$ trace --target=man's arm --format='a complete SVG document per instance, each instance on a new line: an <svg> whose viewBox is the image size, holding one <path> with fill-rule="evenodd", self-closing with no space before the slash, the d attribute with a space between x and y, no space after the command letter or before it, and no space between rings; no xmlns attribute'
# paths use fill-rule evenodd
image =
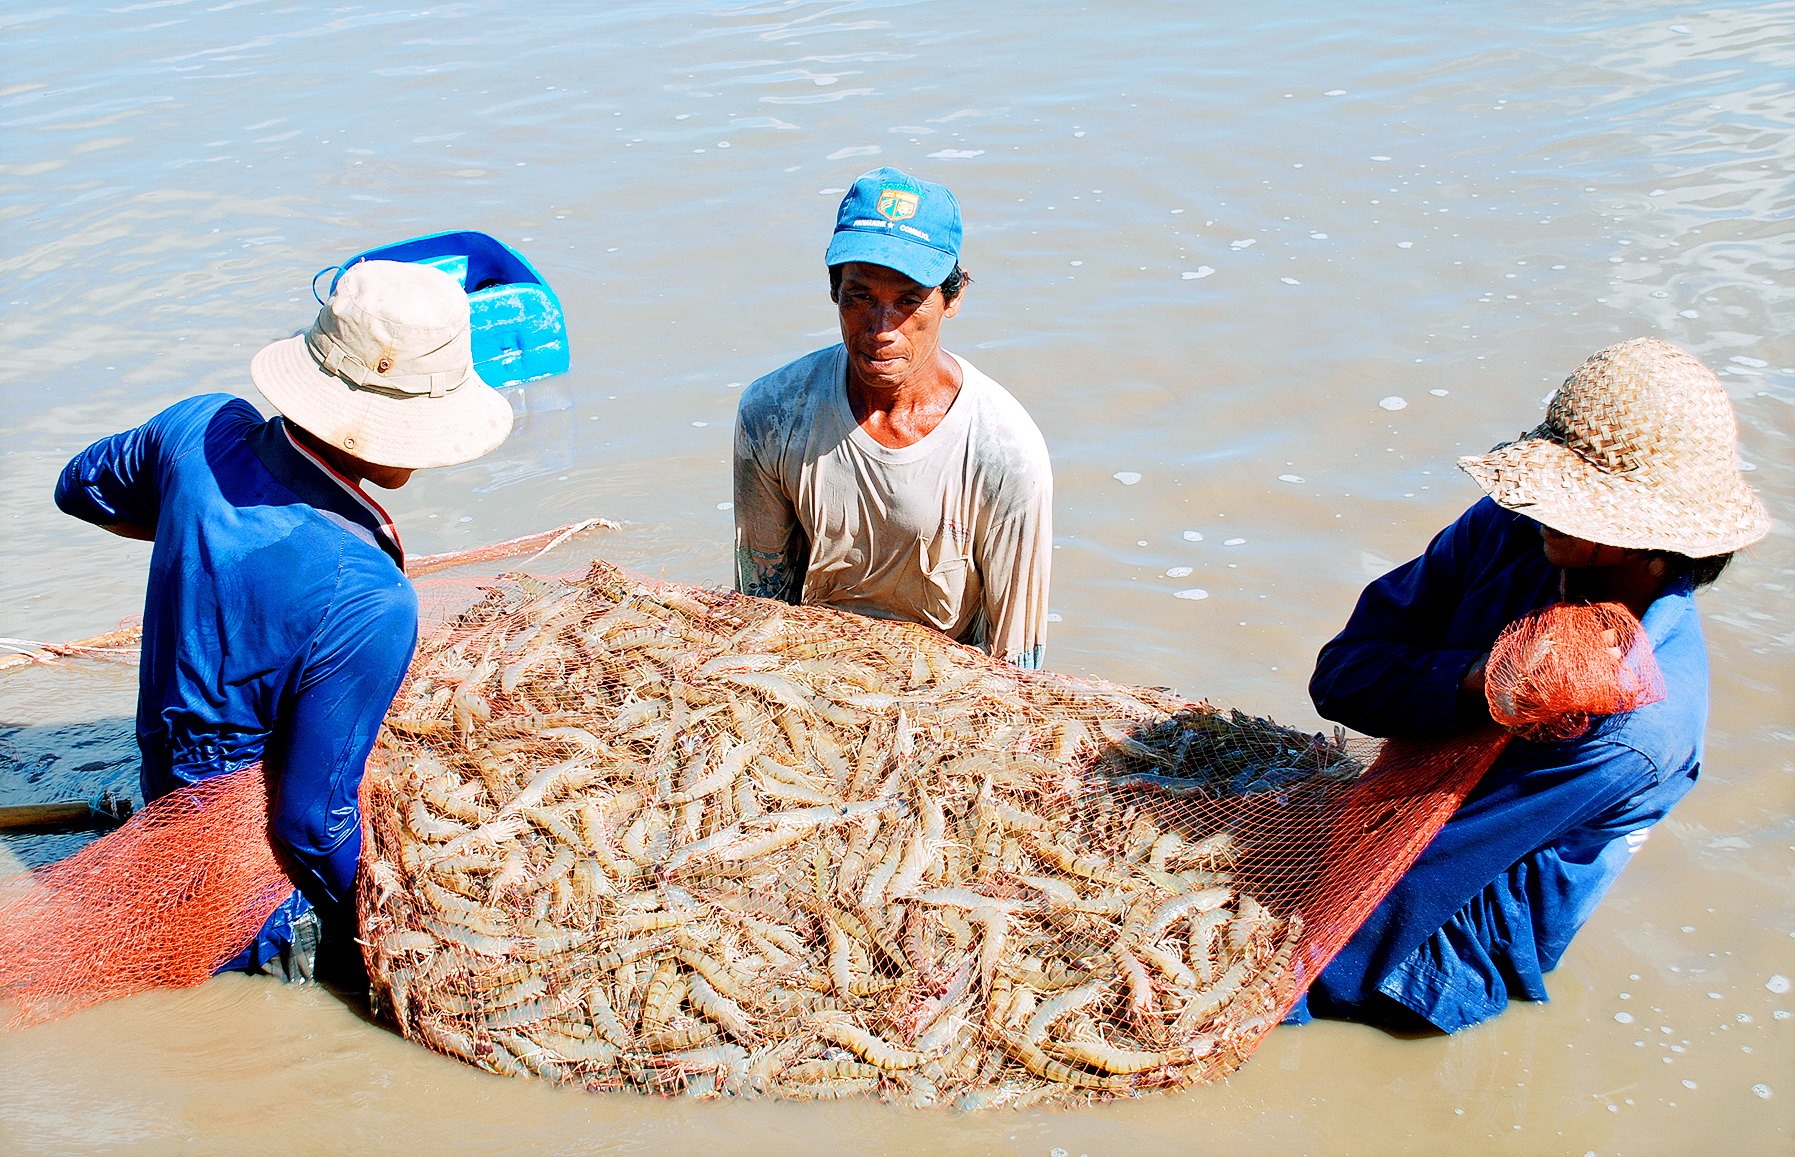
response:
<svg viewBox="0 0 1795 1157"><path fill-rule="evenodd" d="M736 560L736 589L742 593L784 601L795 605L801 601L810 546L793 505L776 475L762 466L756 447L738 412L735 434L733 484Z"/></svg>
<svg viewBox="0 0 1795 1157"><path fill-rule="evenodd" d="M269 758L274 772L270 835L285 857L302 892L323 911L338 910L351 903L361 841L359 791L367 757L410 662L417 638L416 594L403 578L393 574L387 584L340 592L341 602L326 619L289 711L281 718Z"/></svg>
<svg viewBox="0 0 1795 1157"><path fill-rule="evenodd" d="M159 511L160 490L155 470L157 433L155 420L140 427L99 440L80 452L64 468L55 487L55 504L66 513L124 537L152 542Z"/></svg>
<svg viewBox="0 0 1795 1157"><path fill-rule="evenodd" d="M1320 715L1375 736L1418 736L1450 734L1474 724L1482 713L1481 701L1465 693L1462 685L1483 654L1481 650L1440 648L1437 641L1446 620L1463 591L1472 551L1474 509L1437 535L1424 554L1367 585L1343 631L1321 649L1310 685L1311 696Z"/></svg>
<svg viewBox="0 0 1795 1157"><path fill-rule="evenodd" d="M992 528L975 543L974 558L983 586L984 612L988 628L986 647L989 653L1026 670L1042 667L1048 608L1052 544L1052 485L1050 473L1041 478L1031 481L1028 499L1019 509Z"/></svg>

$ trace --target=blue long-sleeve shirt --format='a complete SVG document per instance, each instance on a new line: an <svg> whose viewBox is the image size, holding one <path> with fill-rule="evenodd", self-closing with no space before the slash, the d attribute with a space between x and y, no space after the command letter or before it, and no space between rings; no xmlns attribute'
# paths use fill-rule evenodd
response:
<svg viewBox="0 0 1795 1157"><path fill-rule="evenodd" d="M1699 772L1708 706L1708 660L1690 585L1685 579L1656 598L1642 621L1667 687L1663 701L1601 720L1581 738L1551 744L1514 739L1477 787L1312 987L1309 1007L1322 1014L1375 1017L1379 1000L1389 998L1450 1032L1499 1013L1510 997L1546 1000L1543 972L1550 971L1651 826L1691 789ZM1545 562L1536 523L1483 499L1437 536L1423 555L1368 585L1346 626L1321 652L1309 689L1322 716L1375 736L1445 736L1466 731L1488 719L1481 706L1460 699L1459 680L1513 620L1556 599L1560 572Z"/></svg>
<svg viewBox="0 0 1795 1157"><path fill-rule="evenodd" d="M146 800L261 760L271 775L270 835L306 898L324 908L349 902L360 848L358 794L366 757L411 658L417 637L417 604L390 521L368 497L293 440L280 417L266 422L248 401L218 393L182 401L135 429L97 441L68 462L55 491L61 510L102 526L128 524L155 532L144 611L136 733L143 757L141 779Z"/></svg>

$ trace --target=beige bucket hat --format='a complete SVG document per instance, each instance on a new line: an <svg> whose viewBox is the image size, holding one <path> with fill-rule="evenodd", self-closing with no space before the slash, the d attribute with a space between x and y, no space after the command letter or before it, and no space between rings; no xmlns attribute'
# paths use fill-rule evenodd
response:
<svg viewBox="0 0 1795 1157"><path fill-rule="evenodd" d="M1656 338L1639 338L1601 349L1578 368L1551 398L1544 423L1515 441L1499 445L1485 455L1460 458L1458 464L1494 501L1563 533L1607 545L1704 557L1732 552L1761 540L1771 528L1768 512L1746 483L1737 465L1737 428L1730 400L1716 375L1688 352Z"/></svg>
<svg viewBox="0 0 1795 1157"><path fill-rule="evenodd" d="M514 417L506 399L478 377L472 359L468 300L454 278L434 267L402 262L365 261L346 270L308 333L270 344L255 355L249 368L254 384L277 410L306 431L366 462L412 469L450 465L475 459L500 445L510 433Z"/></svg>

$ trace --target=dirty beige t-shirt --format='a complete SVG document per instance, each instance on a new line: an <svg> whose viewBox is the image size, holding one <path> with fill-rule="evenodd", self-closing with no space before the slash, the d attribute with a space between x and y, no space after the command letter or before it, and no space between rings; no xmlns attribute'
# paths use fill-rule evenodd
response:
<svg viewBox="0 0 1795 1157"><path fill-rule="evenodd" d="M734 496L738 588L746 593L926 624L1023 667L1039 667L1046 623L1051 545L1051 467L1042 435L1022 407L1005 389L953 354L963 372L963 386L939 426L911 447L885 448L857 425L846 394L846 349L838 345L810 354L752 383L741 397L735 433Z"/></svg>

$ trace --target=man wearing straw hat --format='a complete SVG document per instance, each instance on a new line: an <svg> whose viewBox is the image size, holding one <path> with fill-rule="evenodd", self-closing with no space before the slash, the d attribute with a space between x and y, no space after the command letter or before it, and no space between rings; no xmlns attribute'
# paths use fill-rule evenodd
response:
<svg viewBox="0 0 1795 1157"><path fill-rule="evenodd" d="M499 446L512 428L509 403L477 377L471 354L468 299L452 278L433 267L370 260L347 269L308 333L268 345L251 361L251 379L281 416L266 421L246 400L223 394L199 396L171 406L140 427L100 440L74 457L59 477L55 500L64 511L122 536L154 541L144 613L137 729L145 800L262 761L270 776L269 837L298 889L242 955L224 966L308 977L321 912L326 932L351 933L360 833L358 791L366 757L412 656L417 634L417 604L393 522L361 483L395 490L417 469L469 461Z"/></svg>
<svg viewBox="0 0 1795 1157"><path fill-rule="evenodd" d="M1578 739L1540 742L1515 737L1444 827L1310 989L1307 1011L1320 1015L1455 1032L1497 1014L1511 998L1544 1001L1548 973L1654 824L1692 787L1699 773L1708 704L1708 665L1693 591L1716 580L1733 553L1765 537L1770 519L1736 465L1736 425L1729 399L1716 376L1689 353L1657 339L1641 338L1603 349L1575 371L1554 396L1538 429L1459 464L1488 495L1435 538L1423 555L1367 586L1344 630L1321 651L1310 689L1320 714L1372 735L1427 738L1465 734L1490 724L1483 675L1492 644L1505 625L1556 602L1620 603L1640 620L1664 680L1664 699L1599 721Z"/></svg>
<svg viewBox="0 0 1795 1157"><path fill-rule="evenodd" d="M734 496L738 588L745 593L922 623L1022 667L1039 667L1042 658L1051 552L1051 467L1040 431L1014 397L963 359L940 348L940 326L957 313L968 278L958 264L962 230L959 206L950 190L887 167L859 177L842 201L826 258L842 343L814 352L752 383L741 398L735 435Z"/></svg>

